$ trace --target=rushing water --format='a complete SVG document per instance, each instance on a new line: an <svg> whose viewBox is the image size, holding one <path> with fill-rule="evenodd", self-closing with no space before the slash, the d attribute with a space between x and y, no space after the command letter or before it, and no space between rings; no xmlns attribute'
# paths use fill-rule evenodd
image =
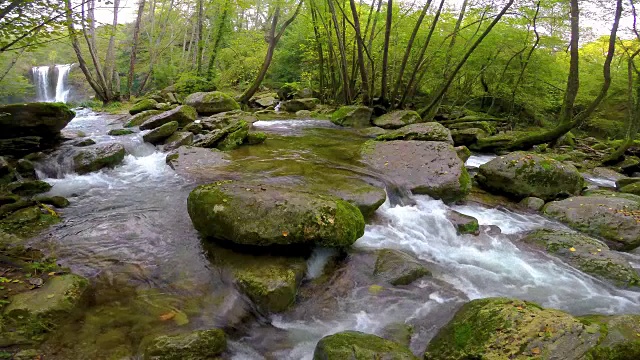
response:
<svg viewBox="0 0 640 360"><path fill-rule="evenodd" d="M69 197L72 205L63 211L64 222L36 241L47 240L51 250L63 264L94 280L96 299L81 318L63 329L46 345L56 358L107 358L119 352L135 353L144 336L156 333L221 326L230 329L230 359L311 359L316 342L325 335L349 329L384 335L400 323L414 327L409 346L419 355L428 341L464 301L491 296L506 296L535 301L545 306L565 310L574 314L603 313L636 313L640 311L640 293L614 288L540 252L518 243L522 233L537 228L564 228L559 224L539 216L473 205L453 206L455 210L476 217L482 225L497 225L503 233L483 232L478 236L458 235L446 215L449 206L425 196L414 196L414 204L404 206L385 203L345 258L331 249L316 249L307 260L308 270L297 304L286 312L266 318L256 313L206 255L202 244L187 215L186 198L195 184L175 174L165 163L165 154L142 142L139 133L121 137L108 137L107 130L121 126L116 119L82 110L65 131L82 131L99 143L122 142L129 153L122 164L114 169L83 175L73 174L54 156L40 166L42 176L54 186L50 193ZM360 143L366 140L347 130L337 129L328 122L292 120L255 123L255 127L270 134L265 144L240 148L230 153L235 164L230 169L263 173L265 177L291 177L310 176L325 181L333 179L321 170L331 168L372 176L364 169L358 170L354 155ZM372 274L376 249L398 249L413 255L425 264L434 274L404 287L381 286ZM478 166L491 158L481 154L468 159L467 166ZM322 279L323 269L328 263L337 267L330 279ZM178 314L170 321L160 320L167 312ZM104 333L111 335L112 343L105 340Z"/></svg>
<svg viewBox="0 0 640 360"><path fill-rule="evenodd" d="M37 101L46 102L66 102L69 92L67 77L72 68L73 64L61 64L53 66L41 66L33 67L31 72L36 90L36 97ZM51 79L55 76L55 80Z"/></svg>

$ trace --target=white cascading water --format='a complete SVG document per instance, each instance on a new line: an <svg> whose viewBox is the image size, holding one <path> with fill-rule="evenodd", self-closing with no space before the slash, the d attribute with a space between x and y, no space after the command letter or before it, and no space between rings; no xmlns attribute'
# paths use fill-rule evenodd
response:
<svg viewBox="0 0 640 360"><path fill-rule="evenodd" d="M36 92L37 100L43 102L66 102L69 92L67 81L68 75L72 68L73 64L60 64L55 66L56 86L53 94L51 91L52 87L52 80L49 75L51 68L50 66L41 66L33 67L32 70L33 81L36 88Z"/></svg>

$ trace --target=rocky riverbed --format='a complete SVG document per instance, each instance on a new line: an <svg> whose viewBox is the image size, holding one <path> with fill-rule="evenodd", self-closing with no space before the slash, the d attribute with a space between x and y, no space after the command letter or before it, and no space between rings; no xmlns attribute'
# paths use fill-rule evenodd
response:
<svg viewBox="0 0 640 360"><path fill-rule="evenodd" d="M303 119L260 120L261 116L242 113L223 95L197 95L179 106L150 101L133 107L132 116L107 115L80 108L64 128L60 143L33 159L32 181L43 179L47 187L33 193L19 193L26 182L20 175L3 187L13 198L8 205L33 200L31 215L9 209L1 221L3 231L0 276L14 288L3 293L0 356L55 359L188 358L263 359L346 359L355 351L363 358L426 359L460 359L466 356L496 358L632 358L638 351L640 300L637 214L639 196L612 191L618 181L620 188L634 183L603 170L582 174L572 165L538 153L468 154L440 123L423 123L411 113L378 118L376 125L392 130L369 129L371 113L355 106L336 112L332 121ZM306 100L284 105L296 110L314 111L317 101ZM68 208L50 204L53 199L68 199ZM6 163L14 177L19 166L12 161Z"/></svg>

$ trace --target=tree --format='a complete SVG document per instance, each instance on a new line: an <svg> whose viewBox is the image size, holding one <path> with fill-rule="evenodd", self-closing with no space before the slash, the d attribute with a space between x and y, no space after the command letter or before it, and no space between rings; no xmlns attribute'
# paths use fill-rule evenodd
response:
<svg viewBox="0 0 640 360"><path fill-rule="evenodd" d="M146 0L140 0L133 32L133 41L131 50L129 70L128 74L127 83L127 87L125 93L125 97L130 100L132 90L135 71L135 67L138 47L139 43L140 27L142 20Z"/></svg>

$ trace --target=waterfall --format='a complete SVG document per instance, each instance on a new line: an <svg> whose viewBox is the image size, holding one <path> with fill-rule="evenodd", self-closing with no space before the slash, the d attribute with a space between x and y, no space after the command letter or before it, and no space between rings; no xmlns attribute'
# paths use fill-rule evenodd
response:
<svg viewBox="0 0 640 360"><path fill-rule="evenodd" d="M36 100L44 102L66 102L69 91L67 80L68 75L73 65L74 64L62 64L58 65L55 65L53 75L51 78L50 75L52 68L49 66L41 66L33 67L32 70L33 82L36 87ZM55 82L55 88L53 86L52 77L56 77Z"/></svg>

